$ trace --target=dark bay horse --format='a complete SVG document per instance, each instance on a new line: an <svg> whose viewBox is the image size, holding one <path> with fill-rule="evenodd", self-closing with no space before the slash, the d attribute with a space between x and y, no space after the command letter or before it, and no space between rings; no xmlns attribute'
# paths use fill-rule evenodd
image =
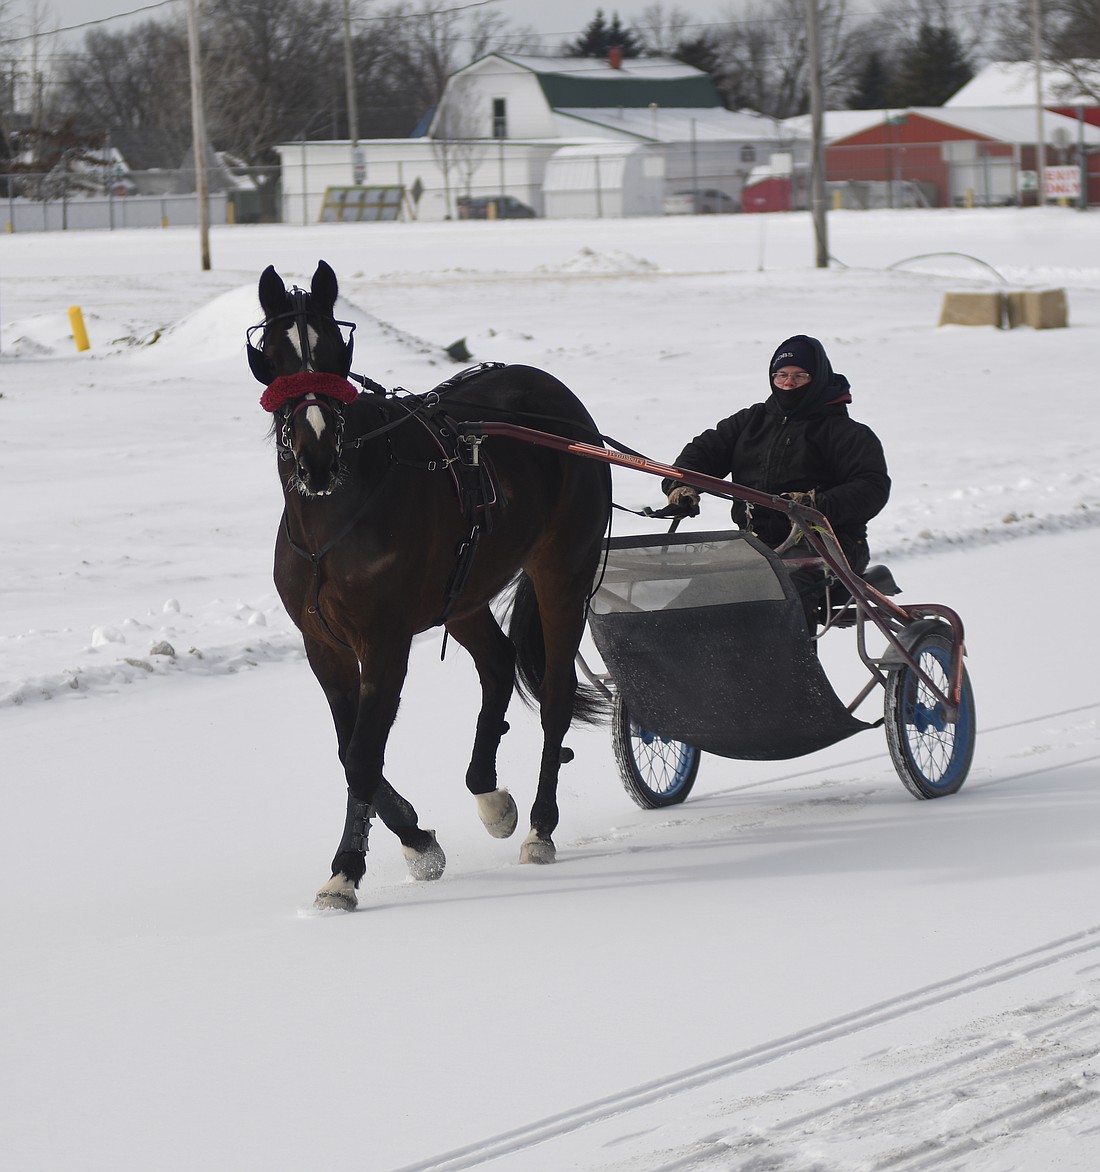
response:
<svg viewBox="0 0 1100 1172"><path fill-rule="evenodd" d="M602 717L597 697L578 684L574 665L610 508L609 469L591 461L502 437L456 439L456 423L480 420L510 421L594 442L599 432L582 404L562 383L543 371L521 365L476 369L423 396L357 392L350 381L351 324L336 322L337 279L322 260L307 291L287 287L271 266L261 275L258 293L265 320L249 332L248 358L255 375L268 385L261 403L273 413L284 505L274 556L274 578L281 600L302 634L308 660L329 702L348 791L345 827L317 906L352 910L365 868L368 829L374 813L399 837L412 876L427 880L441 875L446 861L433 831L420 828L416 812L382 775L386 742L396 714L414 635L438 624L473 657L483 696L465 780L488 832L500 838L512 834L518 821L515 801L497 782L496 757L514 684L538 700L544 737L538 783L521 862L553 862L559 765L570 756L562 741L572 720ZM508 637L496 621L489 604L514 581L516 586Z"/></svg>

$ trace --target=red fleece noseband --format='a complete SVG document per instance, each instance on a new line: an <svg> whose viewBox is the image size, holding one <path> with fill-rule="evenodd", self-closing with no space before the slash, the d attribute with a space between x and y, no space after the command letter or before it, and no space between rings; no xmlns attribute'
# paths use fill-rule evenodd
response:
<svg viewBox="0 0 1100 1172"><path fill-rule="evenodd" d="M311 393L346 403L354 402L358 396L358 391L349 381L335 374L320 372L303 372L292 375L278 377L269 384L260 399L260 405L266 412L275 412L290 402Z"/></svg>

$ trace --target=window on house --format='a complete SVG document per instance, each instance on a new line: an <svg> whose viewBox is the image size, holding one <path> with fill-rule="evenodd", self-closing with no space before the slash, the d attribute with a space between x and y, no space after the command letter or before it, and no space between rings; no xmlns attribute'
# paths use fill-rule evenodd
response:
<svg viewBox="0 0 1100 1172"><path fill-rule="evenodd" d="M507 125L506 98L493 98L492 103L492 137L499 139L507 138Z"/></svg>
<svg viewBox="0 0 1100 1172"><path fill-rule="evenodd" d="M754 145L750 144L744 144L740 151L740 158L742 163L751 163L755 162L756 156L756 151Z"/></svg>

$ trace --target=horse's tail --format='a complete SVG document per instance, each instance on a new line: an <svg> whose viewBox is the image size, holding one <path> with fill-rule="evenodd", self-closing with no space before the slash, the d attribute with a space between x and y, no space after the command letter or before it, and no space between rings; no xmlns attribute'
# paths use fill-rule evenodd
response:
<svg viewBox="0 0 1100 1172"><path fill-rule="evenodd" d="M545 669L545 649L540 612L532 580L526 573L521 573L515 582L508 633L517 653L515 675L517 687L522 699L530 706L538 706ZM611 703L607 696L595 687L578 683L574 698L573 721L591 724L606 723L611 713Z"/></svg>

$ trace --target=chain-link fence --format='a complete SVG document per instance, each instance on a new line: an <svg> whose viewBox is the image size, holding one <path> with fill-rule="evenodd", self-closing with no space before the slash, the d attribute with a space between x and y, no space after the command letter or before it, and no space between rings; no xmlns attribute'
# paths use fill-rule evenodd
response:
<svg viewBox="0 0 1100 1172"><path fill-rule="evenodd" d="M174 171L127 171L112 175L108 180L86 173L71 173L20 171L0 172L0 205L7 232L194 226L199 223L199 206L193 170ZM216 176L208 194L208 214L211 225L281 221L282 214L278 168L249 168L247 173L230 177Z"/></svg>
<svg viewBox="0 0 1100 1172"><path fill-rule="evenodd" d="M1002 206L1035 204L1039 186L1036 151L1033 145L963 139L932 142L894 142L828 146L825 152L826 179L830 186L843 191L844 206L866 208L920 206L939 207ZM1045 162L1046 168L1082 168L1087 178L1080 191L1090 204L1100 203L1100 157L1095 146L1069 144L1063 148L1048 147Z"/></svg>
<svg viewBox="0 0 1100 1172"><path fill-rule="evenodd" d="M210 175L209 220L210 224L362 222L385 220L510 219L540 217L614 218L618 216L807 210L810 200L805 152L751 152L742 144L640 144L590 143L561 149L560 144L410 140L360 144L366 182L354 183L348 143L302 143L281 148L282 167L218 170ZM957 139L941 142L829 146L824 154L831 207L851 209L991 206L1036 203L1038 183L1033 147ZM93 172L0 172L0 201L7 232L194 226L200 221L193 170L116 172L107 177ZM1048 151L1047 166L1071 170L1083 158L1087 174L1079 205L1100 204L1100 155L1093 146L1081 152L1073 147Z"/></svg>

